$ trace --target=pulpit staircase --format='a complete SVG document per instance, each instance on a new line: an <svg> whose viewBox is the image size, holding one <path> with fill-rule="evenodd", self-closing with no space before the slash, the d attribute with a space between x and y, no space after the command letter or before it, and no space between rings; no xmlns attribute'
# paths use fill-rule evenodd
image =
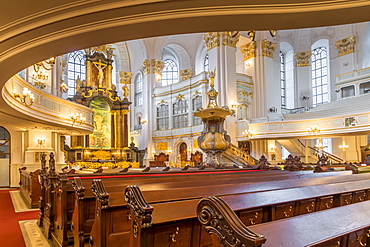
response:
<svg viewBox="0 0 370 247"><path fill-rule="evenodd" d="M244 166L253 165L251 166L257 165L257 160L247 153L239 148L235 145L230 143L229 147L226 151L222 153L222 157L224 161L228 164L232 165L232 164L240 166Z"/></svg>

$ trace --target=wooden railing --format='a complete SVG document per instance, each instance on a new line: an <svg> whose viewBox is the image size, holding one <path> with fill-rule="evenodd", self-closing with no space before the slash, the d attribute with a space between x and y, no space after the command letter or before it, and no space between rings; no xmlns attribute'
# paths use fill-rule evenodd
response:
<svg viewBox="0 0 370 247"><path fill-rule="evenodd" d="M239 158L247 162L251 165L256 165L257 161L257 160L247 153L239 148L235 145L230 143L230 145L227 151L235 155Z"/></svg>

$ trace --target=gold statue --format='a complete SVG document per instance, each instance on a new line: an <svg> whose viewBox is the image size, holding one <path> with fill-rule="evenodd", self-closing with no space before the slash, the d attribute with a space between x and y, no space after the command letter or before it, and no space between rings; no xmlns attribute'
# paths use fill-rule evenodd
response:
<svg viewBox="0 0 370 247"><path fill-rule="evenodd" d="M123 91L123 94L124 98L128 98L129 94L129 90L127 86L126 85L122 87Z"/></svg>
<svg viewBox="0 0 370 247"><path fill-rule="evenodd" d="M103 71L107 66L107 64L101 62L100 58L98 62L93 62L93 63L96 67L98 70L98 77L97 77L99 81L99 87L103 87L102 83L103 81L104 75Z"/></svg>

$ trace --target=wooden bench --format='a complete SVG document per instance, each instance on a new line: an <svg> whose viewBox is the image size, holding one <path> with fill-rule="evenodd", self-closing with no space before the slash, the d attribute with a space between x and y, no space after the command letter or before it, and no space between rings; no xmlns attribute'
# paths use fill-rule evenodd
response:
<svg viewBox="0 0 370 247"><path fill-rule="evenodd" d="M252 226L248 227L243 224L226 202L219 198L215 197L201 199L197 209L199 221L205 226L206 231L218 237L218 241L214 236L212 246L220 246L219 242L224 246L233 246L258 247L256 246L271 247L279 246L290 247L304 246L311 247L346 247L369 246L370 242L369 234L370 232L370 201L367 201L303 215L296 217Z"/></svg>
<svg viewBox="0 0 370 247"><path fill-rule="evenodd" d="M361 175L324 178L317 178L303 179L295 181L290 180L275 182L265 182L245 184L223 185L208 187L179 188L162 190L142 191L145 198L154 207L158 206L161 213L172 212L181 210L181 215L186 218L195 218L195 208L200 198L204 196L228 194L235 194L235 197L241 197L240 193L250 193L243 195L248 196L258 195L261 193L252 193L250 192L265 191L268 193L275 189L279 189L290 188L295 186L305 188L308 186L316 188L313 184L320 185L327 183L336 183L341 184L344 178L350 181L345 185L349 185L358 179L367 186L366 182L361 181L363 179L370 179L370 174L361 174ZM130 221L128 215L129 211L125 201L121 193L108 193L101 185L97 186L101 191L96 192L97 196L96 213L96 217L91 234L91 241L94 246L115 246L116 243L128 242L131 236ZM329 208L337 203L337 199L333 202L333 196L323 197L328 194L322 195L321 190L317 189L311 196L322 196L320 203L321 211L327 204ZM268 213L271 209L260 212L261 208L258 208L258 220L265 218L265 222L272 213ZM242 215L247 221L256 216L256 212L246 212ZM307 205L302 202L302 207L308 207L310 212L316 210L316 204L314 205L315 209L312 209L312 201ZM180 216L173 218L172 214L169 214L168 222L179 220ZM274 210L280 213L285 209L279 205L280 209ZM289 190L285 190L285 194L294 193ZM337 191L330 190L333 193L339 193L344 190ZM271 196L271 195L264 196L265 200ZM251 209L257 206L250 204ZM294 200L304 200L300 197ZM284 190L278 190L275 192L280 192ZM281 195L275 198L279 199ZM278 204L278 202L273 203Z"/></svg>
<svg viewBox="0 0 370 247"><path fill-rule="evenodd" d="M54 242L58 246L65 246L73 243L73 235L70 230L75 204L75 199L76 195L71 182L74 177L79 176L76 174L53 174L51 178L44 181L49 186L45 186L47 193L46 198L50 198L50 206L46 206L43 221L44 231L47 237L52 237ZM226 180L235 181L235 178L246 179L250 178L254 176L259 177L263 177L264 172L256 172L252 174L249 172L239 170L235 171L200 172L196 171L196 176L188 175L194 173L163 174L150 174L156 177L151 177L146 174L129 174L125 175L117 174L80 174L84 184L88 188L93 180L97 178L104 179L113 186L117 186L117 181L122 180L125 186L132 184L152 184L157 187L167 183L177 187L180 179L186 179L192 177L191 181L185 183L189 184L200 183L209 180L216 184L220 181ZM275 177L278 174L284 174L287 176L304 176L304 173L293 175L288 172L275 171L268 173ZM74 223L72 228L76 229L80 229L80 222ZM340 174L349 174L347 171ZM90 213L89 207L85 210ZM78 220L81 216L76 216ZM81 232L77 234L81 237ZM91 216L91 213L86 214Z"/></svg>
<svg viewBox="0 0 370 247"><path fill-rule="evenodd" d="M250 183L254 181L270 181L272 176L277 180L286 179L294 179L306 177L324 177L324 174L316 175L307 172L293 173L288 173L276 175L280 173L271 172L263 176L249 177L234 177L236 176L215 179L207 180L203 177L197 178L193 176L190 181L184 181L177 179L179 181L171 182L167 182L159 183L159 179L151 180L121 180L104 180L104 184L106 193L109 193L110 202L115 201L119 208L121 204L126 205L122 196L123 192L127 185L132 184L138 184L144 190L156 190L160 189L162 194L163 190L172 188L172 197L178 193L176 188L183 188L184 192L190 188L195 187L200 189L205 188L203 184L205 183L207 188L213 182L213 190L218 191L220 186L219 184L221 181L223 188L228 184L233 184L236 186L234 191L238 192L242 189L242 184L247 181ZM84 241L88 238L91 230L91 227L94 222L96 209L95 198L93 194L92 186L85 181L75 177L74 180L74 185L76 200L72 218L72 224L75 246L77 243L81 243L77 246L82 246ZM205 194L195 196L198 198L205 196ZM331 178L334 174L327 174ZM194 195L188 194L189 198ZM344 175L349 173L339 173ZM127 206L123 208L127 210ZM112 204L110 208L114 207ZM253 187L252 190L257 187Z"/></svg>
<svg viewBox="0 0 370 247"><path fill-rule="evenodd" d="M28 208L37 208L38 206L40 194L40 189L39 176L41 172L41 170L37 170L33 172L29 172L24 169L20 168L22 169L19 169L20 175L20 193L24 201Z"/></svg>

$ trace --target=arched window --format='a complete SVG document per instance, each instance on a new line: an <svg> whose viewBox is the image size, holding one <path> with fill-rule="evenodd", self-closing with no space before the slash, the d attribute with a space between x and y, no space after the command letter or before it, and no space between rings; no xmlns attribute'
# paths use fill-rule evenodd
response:
<svg viewBox="0 0 370 247"><path fill-rule="evenodd" d="M200 95L196 96L196 97L192 99L193 113L196 112L199 107L202 107L202 96L198 96ZM199 117L193 116L193 125L198 125L202 124L202 119Z"/></svg>
<svg viewBox="0 0 370 247"><path fill-rule="evenodd" d="M204 59L204 61L203 68L204 66L204 71L207 71L205 72L209 71L209 56L207 53Z"/></svg>
<svg viewBox="0 0 370 247"><path fill-rule="evenodd" d="M281 95L281 106L282 108L286 108L286 88L285 65L285 58L284 54L280 51L280 77Z"/></svg>
<svg viewBox="0 0 370 247"><path fill-rule="evenodd" d="M317 105L325 103L329 101L328 96L328 78L327 55L327 48L323 46L317 48L313 50L312 55L312 87L313 103L313 107L317 106Z"/></svg>
<svg viewBox="0 0 370 247"><path fill-rule="evenodd" d="M136 78L135 83L135 106L139 106L143 104L143 78L141 73L139 73Z"/></svg>
<svg viewBox="0 0 370 247"><path fill-rule="evenodd" d="M76 81L79 77L81 81L86 79L86 73L85 56L83 52L81 51L74 51L76 52L69 53L68 56L68 88L69 86L68 93L68 97L72 97L75 95L76 91Z"/></svg>
<svg viewBox="0 0 370 247"><path fill-rule="evenodd" d="M179 81L179 76L178 67L174 60L168 59L166 59L164 63L164 68L162 72L162 86L166 86L171 84L176 83Z"/></svg>
<svg viewBox="0 0 370 247"><path fill-rule="evenodd" d="M187 100L183 99L178 99L173 105L173 128L180 128L187 127L188 125L188 104Z"/></svg>
<svg viewBox="0 0 370 247"><path fill-rule="evenodd" d="M157 108L157 130L164 130L169 129L169 106L166 104L160 104Z"/></svg>

